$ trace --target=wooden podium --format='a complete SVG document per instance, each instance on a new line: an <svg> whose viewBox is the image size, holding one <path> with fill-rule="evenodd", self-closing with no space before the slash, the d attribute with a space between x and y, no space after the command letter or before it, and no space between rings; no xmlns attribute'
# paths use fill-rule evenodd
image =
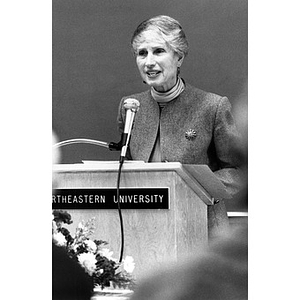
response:
<svg viewBox="0 0 300 300"><path fill-rule="evenodd" d="M123 209L121 204L124 227L124 258L127 254L133 257L136 265L134 273L137 276L145 272L155 269L164 262L176 261L181 258L199 251L200 247L208 242L210 218L216 218L215 214L210 214L209 209L214 205L214 199L220 199L229 198L224 186L215 176L206 165L183 165L177 162L163 163L133 162L124 162L121 174L120 188L168 188L168 209ZM62 164L53 166L53 178L56 189L100 188L117 188L118 162L91 162L79 164ZM67 226L73 235L75 228L81 220L86 221L91 218L95 217L96 229L93 238L107 241L109 249L114 252L113 257L118 259L120 254L121 237L119 216L117 209L64 209L71 214L74 224ZM217 216L217 222L221 227L227 217L226 213Z"/></svg>

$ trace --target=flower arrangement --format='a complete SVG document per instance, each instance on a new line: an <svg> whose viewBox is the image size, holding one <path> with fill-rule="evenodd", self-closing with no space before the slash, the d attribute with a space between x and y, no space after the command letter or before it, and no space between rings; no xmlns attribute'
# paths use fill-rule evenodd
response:
<svg viewBox="0 0 300 300"><path fill-rule="evenodd" d="M52 235L53 242L58 246L65 248L70 258L78 262L93 279L94 287L100 286L103 289L110 286L114 287L132 289L134 285L134 279L132 273L136 264L131 256L126 256L120 264L116 259L113 258L113 252L107 248L107 242L102 240L91 240L90 236L94 233L95 225L94 226L95 218L90 219L86 222L83 221L79 223L76 229L74 237L72 237L68 229L64 228L64 224L69 224L73 223L71 216L68 212L59 210L53 210Z"/></svg>

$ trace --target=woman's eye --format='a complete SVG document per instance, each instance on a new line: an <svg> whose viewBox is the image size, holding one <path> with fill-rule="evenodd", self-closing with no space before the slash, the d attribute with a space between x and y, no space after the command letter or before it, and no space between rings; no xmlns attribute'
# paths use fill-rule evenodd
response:
<svg viewBox="0 0 300 300"><path fill-rule="evenodd" d="M162 48L159 48L155 50L155 53L160 54L160 53L164 53L166 51Z"/></svg>
<svg viewBox="0 0 300 300"><path fill-rule="evenodd" d="M146 56L147 52L144 50L140 50L139 52L138 50L138 55L141 56Z"/></svg>

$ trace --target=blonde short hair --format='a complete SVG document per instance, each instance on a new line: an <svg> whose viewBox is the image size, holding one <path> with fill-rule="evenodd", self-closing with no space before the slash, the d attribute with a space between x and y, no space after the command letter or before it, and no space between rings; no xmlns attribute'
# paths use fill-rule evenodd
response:
<svg viewBox="0 0 300 300"><path fill-rule="evenodd" d="M177 53L180 57L187 56L188 52L188 42L185 34L180 23L176 20L168 16L160 15L155 17L148 19L142 22L136 29L132 37L131 42L132 49L134 54L137 55L137 49L138 45L141 41L141 34L145 31L151 29L157 32L165 41L172 50Z"/></svg>

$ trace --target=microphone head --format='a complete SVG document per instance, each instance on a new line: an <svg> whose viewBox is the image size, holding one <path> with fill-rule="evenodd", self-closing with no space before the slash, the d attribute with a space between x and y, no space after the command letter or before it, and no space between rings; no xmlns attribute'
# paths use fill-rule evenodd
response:
<svg viewBox="0 0 300 300"><path fill-rule="evenodd" d="M138 100L131 98L129 98L124 101L124 107L127 111L129 109L134 112L137 112L140 106L140 102Z"/></svg>

